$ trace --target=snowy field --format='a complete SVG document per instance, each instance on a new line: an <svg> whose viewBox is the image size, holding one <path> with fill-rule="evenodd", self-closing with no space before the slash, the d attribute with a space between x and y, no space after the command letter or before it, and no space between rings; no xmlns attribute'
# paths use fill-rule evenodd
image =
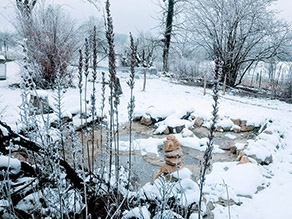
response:
<svg viewBox="0 0 292 219"><path fill-rule="evenodd" d="M281 219L292 218L292 212L289 207L292 194L292 105L277 100L273 100L235 96L228 94L219 98L219 123L224 125L232 119L246 120L248 124L260 127L265 127L267 132L259 134L255 140L250 140L244 150L245 154L262 160L272 156L273 163L263 166L251 158L252 163L240 164L236 161L230 162L218 162L214 164L212 171L207 177L206 185L204 189L207 194L206 199L214 202L214 208L213 212L216 219L223 219L228 218L228 208L215 203L219 201L229 199L236 203L230 207L231 218L249 219L276 218ZM203 88L187 86L172 83L166 78L161 78L155 75L149 75L147 80L146 91L142 93L143 81L143 74L138 74L136 79L134 92L136 103L135 116L149 114L154 118L167 118L158 126L177 125L193 126L193 123L187 123L179 118L187 112L191 112L194 116L203 118L206 122L211 119L212 103L211 90L207 90L207 95L203 96ZM19 68L16 63L10 62L7 67L7 80L0 82L0 117L2 121L6 122L15 130L19 130L19 106L21 102L20 89L16 88L9 88L9 85L19 82L18 72ZM130 98L130 93L126 82L130 75L125 72L117 72L121 80L123 92L119 109L121 124L128 121L127 105ZM66 91L64 98L64 111L70 116L79 112L79 94L78 89L71 88ZM195 136L176 134L180 142L189 147L204 151L205 139L200 139ZM162 143L163 139L150 138L141 140L136 145L145 153L149 152L157 153L157 146ZM198 193L198 188L190 183L185 178L186 187L190 186L188 191L191 195L188 200L196 200ZM53 108L53 91L39 91L39 96L48 96L49 102ZM150 192L155 189L146 183L144 189ZM101 85L97 83L97 95L100 95ZM127 151L127 142L121 144L121 148ZM78 126L79 120L73 118L74 123ZM100 98L97 98L97 106L100 106ZM215 146L215 152L220 152L219 148ZM89 85L89 94L92 87Z"/></svg>

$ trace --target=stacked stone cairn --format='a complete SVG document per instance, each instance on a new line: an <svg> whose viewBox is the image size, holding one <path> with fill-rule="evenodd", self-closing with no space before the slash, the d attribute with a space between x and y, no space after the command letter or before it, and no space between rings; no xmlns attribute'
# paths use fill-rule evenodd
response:
<svg viewBox="0 0 292 219"><path fill-rule="evenodd" d="M183 154L181 146L179 142L175 137L173 134L167 136L167 139L164 143L163 150L164 148L164 158L165 162L158 173L158 174L155 175L155 179L156 179L161 176L166 176L168 179L169 174L178 170L182 169L182 156Z"/></svg>

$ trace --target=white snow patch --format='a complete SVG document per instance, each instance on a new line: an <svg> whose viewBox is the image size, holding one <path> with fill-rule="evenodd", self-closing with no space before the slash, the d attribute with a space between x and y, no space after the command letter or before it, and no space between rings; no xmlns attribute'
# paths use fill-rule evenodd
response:
<svg viewBox="0 0 292 219"><path fill-rule="evenodd" d="M237 138L236 136L229 133L224 136L226 137L233 140Z"/></svg>
<svg viewBox="0 0 292 219"><path fill-rule="evenodd" d="M222 183L224 179L224 181L228 187L231 192L231 197L236 199L234 195L245 196L253 197L256 192L258 186L264 186L266 182L265 178L263 177L264 171L263 167L260 166L253 163L239 164L236 162L219 162L213 164L212 172L206 177L206 192L211 192L216 199L220 197L226 200L226 191L225 187Z"/></svg>
<svg viewBox="0 0 292 219"><path fill-rule="evenodd" d="M141 154L144 155L147 153L153 153L158 155L158 151L157 147L160 145L162 145L165 139L160 139L149 137L151 138L145 139L138 139L133 141L132 144L132 150L136 150L141 151ZM129 141L120 141L120 150L123 151L129 151Z"/></svg>
<svg viewBox="0 0 292 219"><path fill-rule="evenodd" d="M123 216L122 219L136 218L141 219L150 219L151 217L151 215L146 206L142 206L144 207L136 207L132 209L129 211L127 211L123 212Z"/></svg>
<svg viewBox="0 0 292 219"><path fill-rule="evenodd" d="M21 163L18 159L9 157L7 156L0 156L0 168L3 169L8 169L9 167L9 172L11 172L13 174L18 174L21 168Z"/></svg>

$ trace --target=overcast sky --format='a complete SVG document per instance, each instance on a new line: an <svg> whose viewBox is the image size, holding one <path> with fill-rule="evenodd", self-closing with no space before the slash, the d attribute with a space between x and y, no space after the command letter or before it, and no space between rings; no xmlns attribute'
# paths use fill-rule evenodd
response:
<svg viewBox="0 0 292 219"><path fill-rule="evenodd" d="M158 22L155 18L160 8L154 3L158 0L111 0L111 7L114 23L115 32L122 33L137 32L137 30L141 30L146 31L151 29L158 25ZM85 0L45 0L45 2L53 2L62 5L64 10L65 10L74 18L80 23L88 18L88 16L94 15L99 17L102 15L102 11L96 11L98 10ZM9 20L12 20L14 15L14 8L15 0L0 0L0 31L4 31L11 30L12 26L9 22ZM279 0L275 8L281 11L280 16L292 22L292 0ZM102 3L105 0L101 0Z"/></svg>

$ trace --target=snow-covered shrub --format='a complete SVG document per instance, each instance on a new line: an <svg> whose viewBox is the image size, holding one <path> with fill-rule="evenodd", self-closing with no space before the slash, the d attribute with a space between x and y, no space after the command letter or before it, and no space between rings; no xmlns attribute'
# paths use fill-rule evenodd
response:
<svg viewBox="0 0 292 219"><path fill-rule="evenodd" d="M75 30L73 23L64 13L61 8L50 6L46 7L35 7L33 11L30 13L19 13L17 29L23 38L27 49L27 56L30 63L31 61L30 70L31 76L37 87L44 88L44 89L53 88L56 80L56 76L57 72L60 72L61 76L68 79L67 85L70 85L72 77L68 67L71 60L76 49L77 40L74 34Z"/></svg>

